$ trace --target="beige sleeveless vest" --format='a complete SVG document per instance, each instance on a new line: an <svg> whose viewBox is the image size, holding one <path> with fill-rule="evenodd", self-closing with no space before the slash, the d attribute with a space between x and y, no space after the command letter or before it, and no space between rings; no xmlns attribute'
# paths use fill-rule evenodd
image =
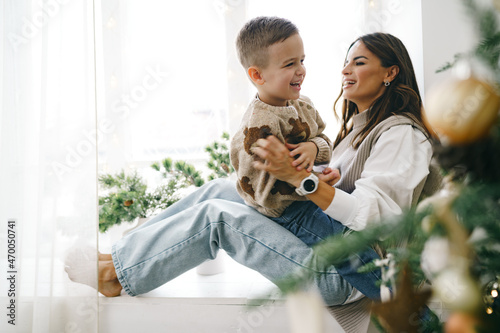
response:
<svg viewBox="0 0 500 333"><path fill-rule="evenodd" d="M353 129L339 144L334 150L332 160L335 160L335 156L339 156L339 151L342 156L338 165L333 164L332 167L339 169L341 174L341 180L337 183L336 187L348 193L352 193L355 188L355 183L361 176L365 163L369 156L373 147L381 135L393 126L402 125L410 125L420 130L425 134L425 130L415 121L407 117L399 115L393 115L383 121L379 124L370 132L357 149L353 148L353 142L354 138L362 129L366 123L367 113L364 112L355 116L353 120ZM412 204L413 206L421 199L432 194L438 190L441 184L442 177L436 164L432 162L429 168L429 173L414 190Z"/></svg>

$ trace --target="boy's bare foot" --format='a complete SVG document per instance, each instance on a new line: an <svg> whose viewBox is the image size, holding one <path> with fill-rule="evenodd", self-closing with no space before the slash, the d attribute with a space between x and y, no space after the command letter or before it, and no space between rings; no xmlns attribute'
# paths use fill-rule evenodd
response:
<svg viewBox="0 0 500 333"><path fill-rule="evenodd" d="M112 257L111 254L103 254L99 252L98 253L98 260L101 261L112 261Z"/></svg>
<svg viewBox="0 0 500 333"><path fill-rule="evenodd" d="M122 287L117 278L116 272L113 264L112 260L101 260L101 256L107 256L105 255L99 254L98 277L98 291L102 294L107 297L112 297L119 296L121 293ZM108 256L111 257L111 255Z"/></svg>

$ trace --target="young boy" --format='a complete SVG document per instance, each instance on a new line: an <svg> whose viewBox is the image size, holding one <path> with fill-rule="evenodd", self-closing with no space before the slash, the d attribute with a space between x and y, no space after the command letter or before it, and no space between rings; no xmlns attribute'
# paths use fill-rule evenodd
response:
<svg viewBox="0 0 500 333"><path fill-rule="evenodd" d="M305 57L303 43L296 26L288 20L275 17L258 17L246 23L239 33L236 43L239 58L250 79L259 92L244 114L240 128L233 138L231 144L231 161L237 173L237 190L247 204L255 208L264 215L271 217L279 217L287 206L296 200L306 200L303 192L299 194L294 187L252 167L252 163L256 157L252 152L252 147L258 139L273 135L285 143L295 158L294 165L298 168L304 168L311 171L314 164L329 163L331 155L331 142L322 132L326 126L309 99L299 94L306 72L303 62Z"/></svg>

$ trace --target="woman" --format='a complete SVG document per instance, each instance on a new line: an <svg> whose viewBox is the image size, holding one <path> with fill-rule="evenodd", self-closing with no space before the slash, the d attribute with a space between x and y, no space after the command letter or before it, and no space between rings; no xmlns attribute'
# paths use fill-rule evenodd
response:
<svg viewBox="0 0 500 333"><path fill-rule="evenodd" d="M411 61L406 49L400 40L389 34L376 33L360 37L350 46L342 72L343 80L342 92L337 101L343 97L342 126L335 142L329 172L339 168L342 179L333 187L321 181L314 192L308 195L310 202L297 202L280 217L274 220L292 231L306 243L312 245L333 234L345 233L351 230L362 230L369 224L385 218L401 214L402 209L416 203L423 192L428 195L439 186L440 178L435 169L429 169L432 152L429 130L424 126L421 113L422 103ZM254 167L269 172L277 178L298 188L309 175L305 172L292 169L286 147L274 138L258 141L259 147L253 151L267 162L255 162ZM358 255L359 263L349 262L336 267L339 274L364 294L373 299L380 299L380 291L374 286L378 276L356 273L357 268L378 256L370 249Z"/></svg>
<svg viewBox="0 0 500 333"><path fill-rule="evenodd" d="M99 291L106 296L118 296L122 288L131 296L148 292L208 259L214 258L220 247L237 261L275 281L300 270L308 263L317 260L308 244L312 244L334 233L363 229L372 221L399 214L418 199L429 170L432 148L427 139L429 134L423 125L421 114L422 104L409 55L400 40L388 34L377 33L361 37L352 44L348 52L343 70L343 98L342 127L336 141L331 164L311 187L304 188L310 201L293 203L276 223L244 204L231 182L224 180L213 181L169 208L115 244L111 254L99 254ZM254 167L266 171L298 188L310 174L304 170L297 170L286 146L273 137L258 141L259 147L254 151L267 162L256 163ZM308 267L317 270L315 281L327 305L339 305L356 301L365 297L342 277L335 267L317 269ZM342 176L334 188L330 184L337 175L333 169L339 169ZM70 277L78 281L78 276L73 276L74 267L67 267ZM373 276L368 276L367 284L371 289Z"/></svg>

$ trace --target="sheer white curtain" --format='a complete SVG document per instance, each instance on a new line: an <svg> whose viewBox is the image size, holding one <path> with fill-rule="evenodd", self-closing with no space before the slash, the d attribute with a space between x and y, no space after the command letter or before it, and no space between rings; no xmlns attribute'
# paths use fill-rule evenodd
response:
<svg viewBox="0 0 500 333"><path fill-rule="evenodd" d="M92 288L71 282L64 272L64 257L70 247L79 240L97 248L96 129L93 30L93 1L76 0L72 1L55 0L49 1L7 0L0 3L1 73L0 106L0 273L1 332L97 332L98 314L97 292ZM89 276L97 280L97 265L90 265L87 271ZM96 263L95 254L90 259Z"/></svg>

